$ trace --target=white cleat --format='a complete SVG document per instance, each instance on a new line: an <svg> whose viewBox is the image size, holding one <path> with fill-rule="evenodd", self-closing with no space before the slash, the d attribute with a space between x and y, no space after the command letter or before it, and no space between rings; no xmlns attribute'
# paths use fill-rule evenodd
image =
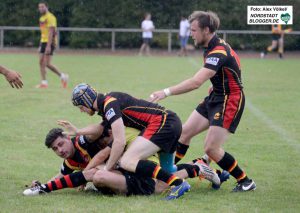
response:
<svg viewBox="0 0 300 213"><path fill-rule="evenodd" d="M221 183L220 179L217 173L210 167L201 160L199 160L193 165L197 165L198 166L200 170L199 173L199 177L202 177L216 185L219 186Z"/></svg>
<svg viewBox="0 0 300 213"><path fill-rule="evenodd" d="M46 192L44 187L42 186L44 185L38 185L36 186L35 186L31 188L27 189L23 191L23 195L28 196L34 196L42 194L46 194L48 192Z"/></svg>

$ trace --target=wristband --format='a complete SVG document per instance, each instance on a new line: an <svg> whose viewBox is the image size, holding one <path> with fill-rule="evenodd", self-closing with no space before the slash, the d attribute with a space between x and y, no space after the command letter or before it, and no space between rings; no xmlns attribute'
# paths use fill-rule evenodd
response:
<svg viewBox="0 0 300 213"><path fill-rule="evenodd" d="M172 95L170 89L168 88L164 89L163 91L166 96L167 97Z"/></svg>

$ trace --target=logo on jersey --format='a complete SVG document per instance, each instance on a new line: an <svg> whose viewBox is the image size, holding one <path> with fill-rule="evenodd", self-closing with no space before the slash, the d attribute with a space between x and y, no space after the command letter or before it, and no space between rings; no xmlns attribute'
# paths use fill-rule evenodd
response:
<svg viewBox="0 0 300 213"><path fill-rule="evenodd" d="M106 112L105 116L108 121L113 117L116 115L114 110L115 109L111 108Z"/></svg>
<svg viewBox="0 0 300 213"><path fill-rule="evenodd" d="M215 112L214 119L215 120L219 120L221 115L221 113L217 112L216 114Z"/></svg>
<svg viewBox="0 0 300 213"><path fill-rule="evenodd" d="M83 135L80 135L79 140L79 141L81 145L85 144L85 140Z"/></svg>
<svg viewBox="0 0 300 213"><path fill-rule="evenodd" d="M210 57L208 58L207 58L205 63L210 64L216 66L218 64L219 60L219 58L215 57Z"/></svg>

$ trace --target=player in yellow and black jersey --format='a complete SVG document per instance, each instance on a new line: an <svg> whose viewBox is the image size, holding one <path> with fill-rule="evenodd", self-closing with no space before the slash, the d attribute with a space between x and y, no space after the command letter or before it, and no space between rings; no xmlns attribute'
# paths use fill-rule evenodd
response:
<svg viewBox="0 0 300 213"><path fill-rule="evenodd" d="M284 45L284 34L287 33L291 32L292 30L291 28L283 30L281 25L275 24L277 25L272 25L272 44L269 46L268 46L266 50L261 53L261 58L265 58L266 55L270 52L277 50L279 58L283 59Z"/></svg>
<svg viewBox="0 0 300 213"><path fill-rule="evenodd" d="M55 48L57 44L57 22L56 18L48 9L48 4L45 2L40 2L38 6L39 11L41 15L40 20L39 18L39 23L41 34L40 45L39 50L40 56L39 65L40 63L41 83L35 87L40 88L47 88L48 86L48 82L46 78L46 68L48 68L49 69L60 77L63 89L67 87L68 77L68 75L59 71L58 68L51 63L52 58Z"/></svg>

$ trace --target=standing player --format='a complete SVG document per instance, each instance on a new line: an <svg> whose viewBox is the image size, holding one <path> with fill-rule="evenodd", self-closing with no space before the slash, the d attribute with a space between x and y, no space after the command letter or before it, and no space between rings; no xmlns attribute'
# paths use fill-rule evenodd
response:
<svg viewBox="0 0 300 213"><path fill-rule="evenodd" d="M21 76L18 72L12 71L0 65L0 73L4 75L6 79L10 84L13 89L14 87L18 89L23 87L23 83L21 77Z"/></svg>
<svg viewBox="0 0 300 213"><path fill-rule="evenodd" d="M278 54L279 58L283 59L284 45L284 33L292 32L291 31L291 29L282 30L282 25L272 25L272 43L270 46L269 45L265 51L261 52L261 58L265 58L265 57L268 53L276 50L277 48L278 50Z"/></svg>
<svg viewBox="0 0 300 213"><path fill-rule="evenodd" d="M215 33L219 26L219 17L213 12L196 11L190 16L191 30L191 34L196 46L200 45L205 48L204 57L204 67L199 70L192 78L186 80L179 84L154 93L150 96L152 101L158 101L167 97L166 96L183 94L199 88L205 81L210 80L213 86L213 90L193 112L183 126L183 131L177 147L177 161L184 156L189 146L191 138L200 133L208 130L205 140L204 148L207 155L219 165L223 169L229 172L237 181L237 185L233 190L234 192L255 190L256 186L253 180L249 179L246 174L239 166L234 157L222 148L230 133L234 133L239 123L243 112L245 101L241 79L241 74L240 61L237 55L226 42L219 38Z"/></svg>
<svg viewBox="0 0 300 213"><path fill-rule="evenodd" d="M186 47L187 45L190 33L190 26L189 22L185 16L182 16L181 18L179 31L180 45L181 49L180 50L179 56L187 56L187 51Z"/></svg>
<svg viewBox="0 0 300 213"><path fill-rule="evenodd" d="M146 100L137 99L125 93L117 92L113 92L106 94L97 93L93 88L86 84L79 84L74 88L72 100L74 105L79 107L80 111L88 114L91 116L97 112L104 120L110 124L114 140L110 156L106 163L105 170L111 170L119 166L128 171L133 172L139 176L146 177L151 177L162 181L173 187L166 198L168 200L175 199L181 196L190 189L190 185L185 181L171 174L152 162L145 159L160 151L171 154L175 151L177 142L181 134L181 122L176 114L156 104L145 101ZM141 131L138 137L132 143L123 155L125 144L125 126L134 128ZM199 163L197 172L207 173L213 179L216 174L205 164ZM84 131L78 133L85 135ZM219 178L217 183L220 184Z"/></svg>
<svg viewBox="0 0 300 213"><path fill-rule="evenodd" d="M146 51L146 55L150 56L150 46L153 36L153 32L154 28L155 28L152 20L151 19L151 15L150 13L146 13L145 16L145 18L141 25L142 31L143 44L142 45L140 49L139 55L142 55L144 51Z"/></svg>
<svg viewBox="0 0 300 213"><path fill-rule="evenodd" d="M39 22L41 33L41 37L39 50L40 56L39 62L40 66L41 80L41 84L37 85L36 88L47 88L48 86L48 82L46 79L46 68L50 69L53 72L60 77L63 89L67 87L68 79L68 75L61 72L51 63L52 58L54 50L55 50L57 40L56 36L57 22L56 18L48 9L48 4L45 2L40 2L38 6L39 11L41 15Z"/></svg>

